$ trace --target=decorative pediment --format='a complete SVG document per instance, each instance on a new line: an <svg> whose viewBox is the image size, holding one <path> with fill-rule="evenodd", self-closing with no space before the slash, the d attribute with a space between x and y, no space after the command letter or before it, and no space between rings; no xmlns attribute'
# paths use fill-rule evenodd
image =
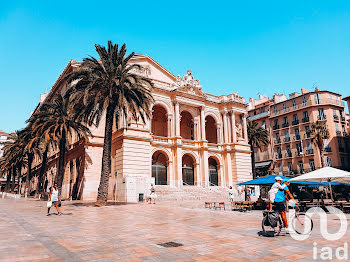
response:
<svg viewBox="0 0 350 262"><path fill-rule="evenodd" d="M175 87L176 91L181 91L189 94L201 96L204 96L200 82L198 79L194 79L193 75L192 74L192 70L187 70L187 74L186 74L182 77L179 75L178 75L174 84L172 85Z"/></svg>

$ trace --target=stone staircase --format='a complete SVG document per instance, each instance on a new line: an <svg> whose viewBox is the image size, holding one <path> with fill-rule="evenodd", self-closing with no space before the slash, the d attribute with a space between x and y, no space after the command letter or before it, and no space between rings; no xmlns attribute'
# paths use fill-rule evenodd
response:
<svg viewBox="0 0 350 262"><path fill-rule="evenodd" d="M159 185L155 187L158 198L157 201L162 202L166 201L167 202L174 202L178 201L185 202L197 202L203 204L208 201L214 202L224 202L222 201L229 202L228 195L228 189L223 187L216 186L204 188L205 187L189 186L176 187L166 186L161 186Z"/></svg>

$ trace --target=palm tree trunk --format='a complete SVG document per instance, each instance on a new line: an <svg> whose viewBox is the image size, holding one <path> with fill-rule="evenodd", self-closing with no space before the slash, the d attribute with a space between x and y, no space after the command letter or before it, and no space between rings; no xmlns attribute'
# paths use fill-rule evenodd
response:
<svg viewBox="0 0 350 262"><path fill-rule="evenodd" d="M10 171L11 170L6 171L8 172L7 175L6 185L5 188L5 192L9 192L11 180L11 175L12 175Z"/></svg>
<svg viewBox="0 0 350 262"><path fill-rule="evenodd" d="M32 166L33 156L32 154L28 154L27 157L28 163L27 167L26 182L26 188L28 188L28 193L30 192L29 188L30 184L30 180L32 176Z"/></svg>
<svg viewBox="0 0 350 262"><path fill-rule="evenodd" d="M16 170L16 166L13 166L12 177L11 189L11 193L14 193L15 185Z"/></svg>
<svg viewBox="0 0 350 262"><path fill-rule="evenodd" d="M321 166L322 168L325 167L324 158L324 154L323 147L321 147L319 148L320 154Z"/></svg>
<svg viewBox="0 0 350 262"><path fill-rule="evenodd" d="M40 169L40 171L39 175L37 188L39 193L41 193L43 191L44 175L46 167L47 158L48 150L49 147L47 145L43 154L43 157Z"/></svg>
<svg viewBox="0 0 350 262"><path fill-rule="evenodd" d="M106 205L107 201L108 193L109 182L109 178L111 171L111 154L112 134L114 118L114 112L115 108L111 105L107 107L106 116L105 132L103 152L102 165L100 182L98 190L97 201L97 205Z"/></svg>
<svg viewBox="0 0 350 262"><path fill-rule="evenodd" d="M252 169L253 179L257 178L256 177L255 161L255 157L253 145L250 145L251 151L251 161Z"/></svg>
<svg viewBox="0 0 350 262"><path fill-rule="evenodd" d="M64 176L65 166L65 162L66 144L66 135L64 131L62 133L62 137L59 143L59 159L58 168L57 181L57 185L59 194L59 198L61 196L62 186Z"/></svg>

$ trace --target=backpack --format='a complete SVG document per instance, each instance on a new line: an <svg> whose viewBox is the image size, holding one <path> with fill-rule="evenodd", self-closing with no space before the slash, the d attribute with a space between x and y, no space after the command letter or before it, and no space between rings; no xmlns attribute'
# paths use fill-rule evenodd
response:
<svg viewBox="0 0 350 262"><path fill-rule="evenodd" d="M271 212L273 213L268 213L268 217L267 220L268 220L271 227L276 227L278 223L279 219L279 213L275 212Z"/></svg>

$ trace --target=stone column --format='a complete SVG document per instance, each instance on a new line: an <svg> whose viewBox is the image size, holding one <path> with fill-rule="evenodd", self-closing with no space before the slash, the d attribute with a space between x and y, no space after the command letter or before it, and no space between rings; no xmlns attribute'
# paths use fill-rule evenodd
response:
<svg viewBox="0 0 350 262"><path fill-rule="evenodd" d="M180 136L180 113L179 104L177 101L175 104L175 136L178 137Z"/></svg>
<svg viewBox="0 0 350 262"><path fill-rule="evenodd" d="M231 154L229 151L227 154L227 164L228 180L230 181L226 181L226 185L231 186L233 186L232 171L232 165Z"/></svg>
<svg viewBox="0 0 350 262"><path fill-rule="evenodd" d="M172 137L172 115L168 115L167 129L167 133L168 137Z"/></svg>
<svg viewBox="0 0 350 262"><path fill-rule="evenodd" d="M175 185L176 186L182 186L182 153L182 149L181 147L177 147L176 150L176 168L175 166L176 174L174 175Z"/></svg>
<svg viewBox="0 0 350 262"><path fill-rule="evenodd" d="M227 117L227 113L226 110L223 114L224 131L224 142L225 144L228 143L228 132Z"/></svg>
<svg viewBox="0 0 350 262"><path fill-rule="evenodd" d="M196 181L195 185L200 186L201 186L201 178L200 171L200 167L199 163L195 163L195 175Z"/></svg>
<svg viewBox="0 0 350 262"><path fill-rule="evenodd" d="M236 143L237 141L237 137L236 128L235 117L235 113L236 112L232 111L231 116L232 127L233 137L232 135L233 141L231 142Z"/></svg>
<svg viewBox="0 0 350 262"><path fill-rule="evenodd" d="M202 166L203 174L202 176L204 181L203 186L206 187L210 185L209 182L209 166L208 157L208 153L207 149L203 151L203 157L202 161L203 167Z"/></svg>
<svg viewBox="0 0 350 262"><path fill-rule="evenodd" d="M219 144L223 143L221 141L221 123L217 123L217 143Z"/></svg>
<svg viewBox="0 0 350 262"><path fill-rule="evenodd" d="M175 181L173 169L173 161L169 160L168 163L168 185L173 186L175 186Z"/></svg>
<svg viewBox="0 0 350 262"><path fill-rule="evenodd" d="M245 142L248 142L248 138L247 127L247 122L246 118L247 120L247 116L248 115L244 114L243 119L243 124L242 122L243 127L244 135Z"/></svg>
<svg viewBox="0 0 350 262"><path fill-rule="evenodd" d="M228 115L227 119L228 133L228 138L227 142L230 143L232 143L232 130L231 123L229 115Z"/></svg>
<svg viewBox="0 0 350 262"><path fill-rule="evenodd" d="M220 165L219 174L218 174L220 178L220 182L219 185L223 187L225 186L224 175L224 167L221 163Z"/></svg>
<svg viewBox="0 0 350 262"><path fill-rule="evenodd" d="M205 116L204 107L201 107L201 134L202 140L206 140L205 122Z"/></svg>

